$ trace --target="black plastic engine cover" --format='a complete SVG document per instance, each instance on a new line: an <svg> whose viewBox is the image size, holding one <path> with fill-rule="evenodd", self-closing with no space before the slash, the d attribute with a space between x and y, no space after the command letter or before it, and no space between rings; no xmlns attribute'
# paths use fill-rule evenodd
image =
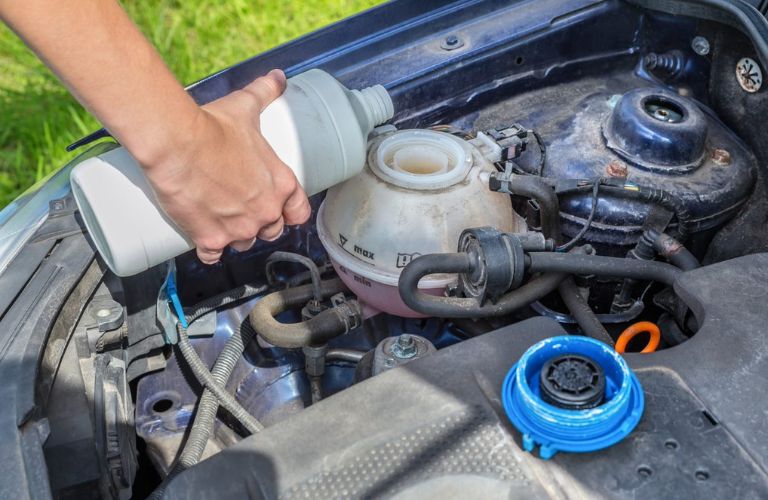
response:
<svg viewBox="0 0 768 500"><path fill-rule="evenodd" d="M500 404L500 388L506 372L529 346L543 338L564 333L556 323L542 318L528 320L456 345L412 363L364 381L228 449L176 477L166 491L166 498L503 498L575 497L592 498L764 498L768 489L768 429L765 424L768 407L764 394L768 377L768 347L764 328L768 320L768 253L741 258L685 273L674 287L693 309L702 327L689 342L653 355L626 355L643 385L647 405L640 424L624 441L608 449L588 454L560 453L547 462L521 450L519 433L510 426Z"/></svg>

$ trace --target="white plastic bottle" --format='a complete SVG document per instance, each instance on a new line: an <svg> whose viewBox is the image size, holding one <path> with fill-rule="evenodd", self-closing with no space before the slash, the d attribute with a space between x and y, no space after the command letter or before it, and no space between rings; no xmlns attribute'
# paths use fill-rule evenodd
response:
<svg viewBox="0 0 768 500"><path fill-rule="evenodd" d="M394 113L393 103L386 90L379 85L359 90L348 90L330 75L320 70L314 69L289 79L285 93L266 108L260 118L261 132L277 154L292 170L308 195L315 194L358 174L365 165L367 136L374 127L391 119ZM71 175L72 190L86 226L99 252L111 270L119 276L131 276L179 255L193 248L193 243L160 208L154 193L141 168L125 149L121 147L86 160L74 168Z"/></svg>

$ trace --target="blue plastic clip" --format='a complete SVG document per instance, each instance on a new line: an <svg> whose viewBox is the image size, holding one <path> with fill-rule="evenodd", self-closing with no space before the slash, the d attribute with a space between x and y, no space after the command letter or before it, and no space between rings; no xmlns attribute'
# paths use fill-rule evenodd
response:
<svg viewBox="0 0 768 500"><path fill-rule="evenodd" d="M175 280L175 273L171 272L168 276L166 286L166 291L175 312L183 328L188 328L188 324L179 298Z"/></svg>

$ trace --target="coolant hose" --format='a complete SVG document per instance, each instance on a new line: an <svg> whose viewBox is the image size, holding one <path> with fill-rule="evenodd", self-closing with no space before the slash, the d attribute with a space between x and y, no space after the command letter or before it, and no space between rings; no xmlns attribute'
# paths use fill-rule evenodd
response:
<svg viewBox="0 0 768 500"><path fill-rule="evenodd" d="M594 275L600 277L611 277L630 278L660 282L670 286L682 272L681 269L669 264L660 262L591 255L567 254L547 252L531 252L526 255L526 268L530 273L551 272L585 275Z"/></svg>
<svg viewBox="0 0 768 500"><path fill-rule="evenodd" d="M698 268L700 264L697 258L680 242L671 236L664 233L658 233L654 231L649 231L654 250L661 256L665 258L671 263L682 270L686 271Z"/></svg>
<svg viewBox="0 0 768 500"><path fill-rule="evenodd" d="M413 260L401 273L398 286L401 298L408 307L422 314L446 318L475 318L507 315L536 301L555 290L568 275L564 273L548 273L535 277L520 287L503 295L495 303L488 303L481 305L475 299L465 298L434 296L419 291L418 284L421 278L430 274L443 273L455 274L471 272L473 258L467 253L457 253L453 254L434 254L421 256Z"/></svg>
<svg viewBox="0 0 768 500"><path fill-rule="evenodd" d="M326 344L331 339L350 330L359 323L362 313L360 305L355 301L349 301L342 305L324 310L309 320L300 323L286 324L278 322L275 318L281 312L304 305L313 298L313 288L311 284L276 292L266 296L257 303L249 316L250 323L261 338L275 346L286 348L296 348ZM346 287L339 278L321 282L321 293L324 298L346 291Z"/></svg>
<svg viewBox="0 0 768 500"><path fill-rule="evenodd" d="M563 301L581 329L588 336L612 346L614 345L613 340L607 331L580 292L573 278L569 276L559 285L558 290Z"/></svg>
<svg viewBox="0 0 768 500"><path fill-rule="evenodd" d="M509 183L508 188L509 192L513 194L535 200L539 206L542 232L546 237L559 242L561 237L560 222L560 210L558 197L550 184L539 176L519 175L513 175Z"/></svg>

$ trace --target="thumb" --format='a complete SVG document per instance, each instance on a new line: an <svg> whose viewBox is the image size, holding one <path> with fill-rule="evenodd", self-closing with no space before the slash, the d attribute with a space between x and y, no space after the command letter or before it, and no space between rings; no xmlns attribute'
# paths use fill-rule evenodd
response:
<svg viewBox="0 0 768 500"><path fill-rule="evenodd" d="M264 76L258 78L246 86L243 90L253 95L259 101L259 112L263 111L269 104L283 94L285 90L287 81L284 72L278 69L274 69Z"/></svg>

